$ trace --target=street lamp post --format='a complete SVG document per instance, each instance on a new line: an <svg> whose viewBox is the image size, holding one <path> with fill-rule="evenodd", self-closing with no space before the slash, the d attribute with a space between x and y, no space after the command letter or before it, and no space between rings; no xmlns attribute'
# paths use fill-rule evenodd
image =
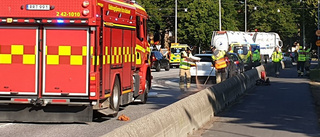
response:
<svg viewBox="0 0 320 137"><path fill-rule="evenodd" d="M305 36L305 1L301 1L303 2L303 40L302 38L303 42L303 47L306 47Z"/></svg>
<svg viewBox="0 0 320 137"><path fill-rule="evenodd" d="M245 0L245 32L247 32L247 0Z"/></svg>
<svg viewBox="0 0 320 137"><path fill-rule="evenodd" d="M177 26L177 0L175 0L175 43L177 43L177 31L178 33Z"/></svg>
<svg viewBox="0 0 320 137"><path fill-rule="evenodd" d="M221 20L221 0L219 0L219 29L221 32L222 28L221 30L222 25Z"/></svg>
<svg viewBox="0 0 320 137"><path fill-rule="evenodd" d="M319 25L320 16L319 18L320 15L319 10L320 4L320 0L318 0L318 23L317 24L318 26L317 27L319 31L320 27L320 23ZM318 68L320 65L320 55L319 57L320 53L320 48L318 45L318 55L317 53L318 57ZM318 35L317 39L319 40L320 38Z"/></svg>

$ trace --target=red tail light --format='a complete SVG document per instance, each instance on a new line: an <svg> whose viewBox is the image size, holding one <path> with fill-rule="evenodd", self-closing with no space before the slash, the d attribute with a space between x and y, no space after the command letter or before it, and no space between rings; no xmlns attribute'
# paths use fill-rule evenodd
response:
<svg viewBox="0 0 320 137"><path fill-rule="evenodd" d="M152 61L156 61L157 60L153 55L152 57Z"/></svg>
<svg viewBox="0 0 320 137"><path fill-rule="evenodd" d="M218 31L217 34L225 34L227 32L225 31Z"/></svg>
<svg viewBox="0 0 320 137"><path fill-rule="evenodd" d="M90 75L90 90L89 90L90 92L89 97L90 95L90 99L96 99L99 95L98 96L99 91L98 93L99 89L99 73L97 72L91 72Z"/></svg>

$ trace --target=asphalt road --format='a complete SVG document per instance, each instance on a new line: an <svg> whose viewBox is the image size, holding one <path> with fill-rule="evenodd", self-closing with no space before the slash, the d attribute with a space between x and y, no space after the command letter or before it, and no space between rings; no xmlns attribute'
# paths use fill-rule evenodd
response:
<svg viewBox="0 0 320 137"><path fill-rule="evenodd" d="M271 77L270 76L271 86L259 86L247 93L244 97L239 100L231 107L216 116L216 120L211 124L211 128L203 129L206 131L201 135L204 137L297 137L320 136L320 129L317 121L317 117L311 95L309 85L309 79L297 77L296 67L295 67L282 70L279 78Z"/></svg>
<svg viewBox="0 0 320 137"><path fill-rule="evenodd" d="M0 137L17 137L15 136L24 137L31 137L29 136L38 137L68 137L72 136L83 137L95 137L103 135L119 127L135 120L139 118L155 111L171 104L188 95L192 92L198 90L196 85L192 83L192 90L185 92L180 92L179 85L178 86L179 79L178 75L179 69L170 69L170 71L166 71L162 70L159 72L151 72L154 78L152 82L152 88L149 94L148 100L146 104L131 104L127 106L121 107L121 111L120 111L118 116L123 114L129 117L131 120L126 122L117 120L117 118L104 117L99 119L95 119L95 122L83 123L58 124L46 123L0 123Z"/></svg>

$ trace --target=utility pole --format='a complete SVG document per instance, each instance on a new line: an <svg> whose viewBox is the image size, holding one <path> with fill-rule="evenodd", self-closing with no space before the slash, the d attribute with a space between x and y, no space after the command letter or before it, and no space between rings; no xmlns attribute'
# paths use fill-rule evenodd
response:
<svg viewBox="0 0 320 137"><path fill-rule="evenodd" d="M247 0L245 0L245 32L247 32Z"/></svg>
<svg viewBox="0 0 320 137"><path fill-rule="evenodd" d="M175 43L177 43L177 31L178 33L177 24L177 0L175 0Z"/></svg>
<svg viewBox="0 0 320 137"><path fill-rule="evenodd" d="M221 0L219 0L219 28L220 32L222 29L221 16Z"/></svg>
<svg viewBox="0 0 320 137"><path fill-rule="evenodd" d="M319 31L320 27L320 23L319 25L320 16L319 18L320 15L319 10L320 4L320 0L318 0L318 21L317 25L319 26L317 26ZM318 55L317 53L318 57L318 67L320 67L320 48L318 45ZM319 40L320 38L318 35L317 39Z"/></svg>
<svg viewBox="0 0 320 137"><path fill-rule="evenodd" d="M303 47L306 47L305 36L305 2L303 1L302 0L303 4Z"/></svg>

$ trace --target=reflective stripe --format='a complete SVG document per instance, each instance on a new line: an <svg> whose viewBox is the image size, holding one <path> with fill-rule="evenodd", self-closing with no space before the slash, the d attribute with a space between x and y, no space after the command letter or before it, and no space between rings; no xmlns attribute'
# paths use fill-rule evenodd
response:
<svg viewBox="0 0 320 137"><path fill-rule="evenodd" d="M24 53L24 46L22 45L12 45L11 48L11 54L14 55L23 55Z"/></svg>
<svg viewBox="0 0 320 137"><path fill-rule="evenodd" d="M190 69L191 64L189 64L191 63L187 61L186 58L182 58L182 57L181 55L180 64L179 68L184 69ZM191 57L192 55L190 52L189 56L187 54L184 50L183 52L180 53L185 55L183 56L185 56Z"/></svg>
<svg viewBox="0 0 320 137"><path fill-rule="evenodd" d="M0 46L0 64L13 64L11 63L19 64L19 63L27 65L35 65L36 63L36 55L35 53L37 52L35 46L14 45L9 45L11 46Z"/></svg>
<svg viewBox="0 0 320 137"><path fill-rule="evenodd" d="M71 46L59 46L59 53L60 57L62 55L70 56L71 54Z"/></svg>
<svg viewBox="0 0 320 137"><path fill-rule="evenodd" d="M136 64L140 65L142 62L141 54L138 52L136 54ZM138 57L139 57L139 58L138 59Z"/></svg>
<svg viewBox="0 0 320 137"><path fill-rule="evenodd" d="M23 55L23 64L35 64L36 62L35 61L36 55Z"/></svg>
<svg viewBox="0 0 320 137"><path fill-rule="evenodd" d="M117 27L125 29L135 30L137 28L135 26L131 26L118 24L113 23L109 22L104 22L104 25L111 27Z"/></svg>
<svg viewBox="0 0 320 137"><path fill-rule="evenodd" d="M306 61L306 56L302 54L299 54L298 57L298 61Z"/></svg>
<svg viewBox="0 0 320 137"><path fill-rule="evenodd" d="M104 7L104 4L100 3L96 4L101 7Z"/></svg>
<svg viewBox="0 0 320 137"><path fill-rule="evenodd" d="M306 61L306 52L303 50L299 50L298 53L298 61Z"/></svg>
<svg viewBox="0 0 320 137"><path fill-rule="evenodd" d="M225 52L220 50L218 54L216 55L218 56L213 55L211 56L214 61L217 60L218 60L224 57L225 56Z"/></svg>
<svg viewBox="0 0 320 137"><path fill-rule="evenodd" d="M86 61L87 51L87 47L85 46L77 46L71 47L73 46L69 46L63 45L65 46L51 47L46 46L46 64L49 65L53 65L68 64L73 66L74 65L82 65L87 64L83 61ZM91 56L93 53L93 48L91 45ZM94 65L94 61L92 61L93 63Z"/></svg>
<svg viewBox="0 0 320 137"><path fill-rule="evenodd" d="M226 64L225 58L220 58L220 59L215 61L215 68L218 69L222 69L227 67L227 62Z"/></svg>
<svg viewBox="0 0 320 137"><path fill-rule="evenodd" d="M47 55L47 61L46 61L48 65L59 65L59 55Z"/></svg>
<svg viewBox="0 0 320 137"><path fill-rule="evenodd" d="M145 53L145 49L141 46L140 45L136 45L136 50L139 50L143 52L144 53Z"/></svg>
<svg viewBox="0 0 320 137"><path fill-rule="evenodd" d="M0 54L0 64L11 64L12 62L12 55L10 54Z"/></svg>
<svg viewBox="0 0 320 137"><path fill-rule="evenodd" d="M74 55L70 56L70 65L83 65L83 56L81 55Z"/></svg>

